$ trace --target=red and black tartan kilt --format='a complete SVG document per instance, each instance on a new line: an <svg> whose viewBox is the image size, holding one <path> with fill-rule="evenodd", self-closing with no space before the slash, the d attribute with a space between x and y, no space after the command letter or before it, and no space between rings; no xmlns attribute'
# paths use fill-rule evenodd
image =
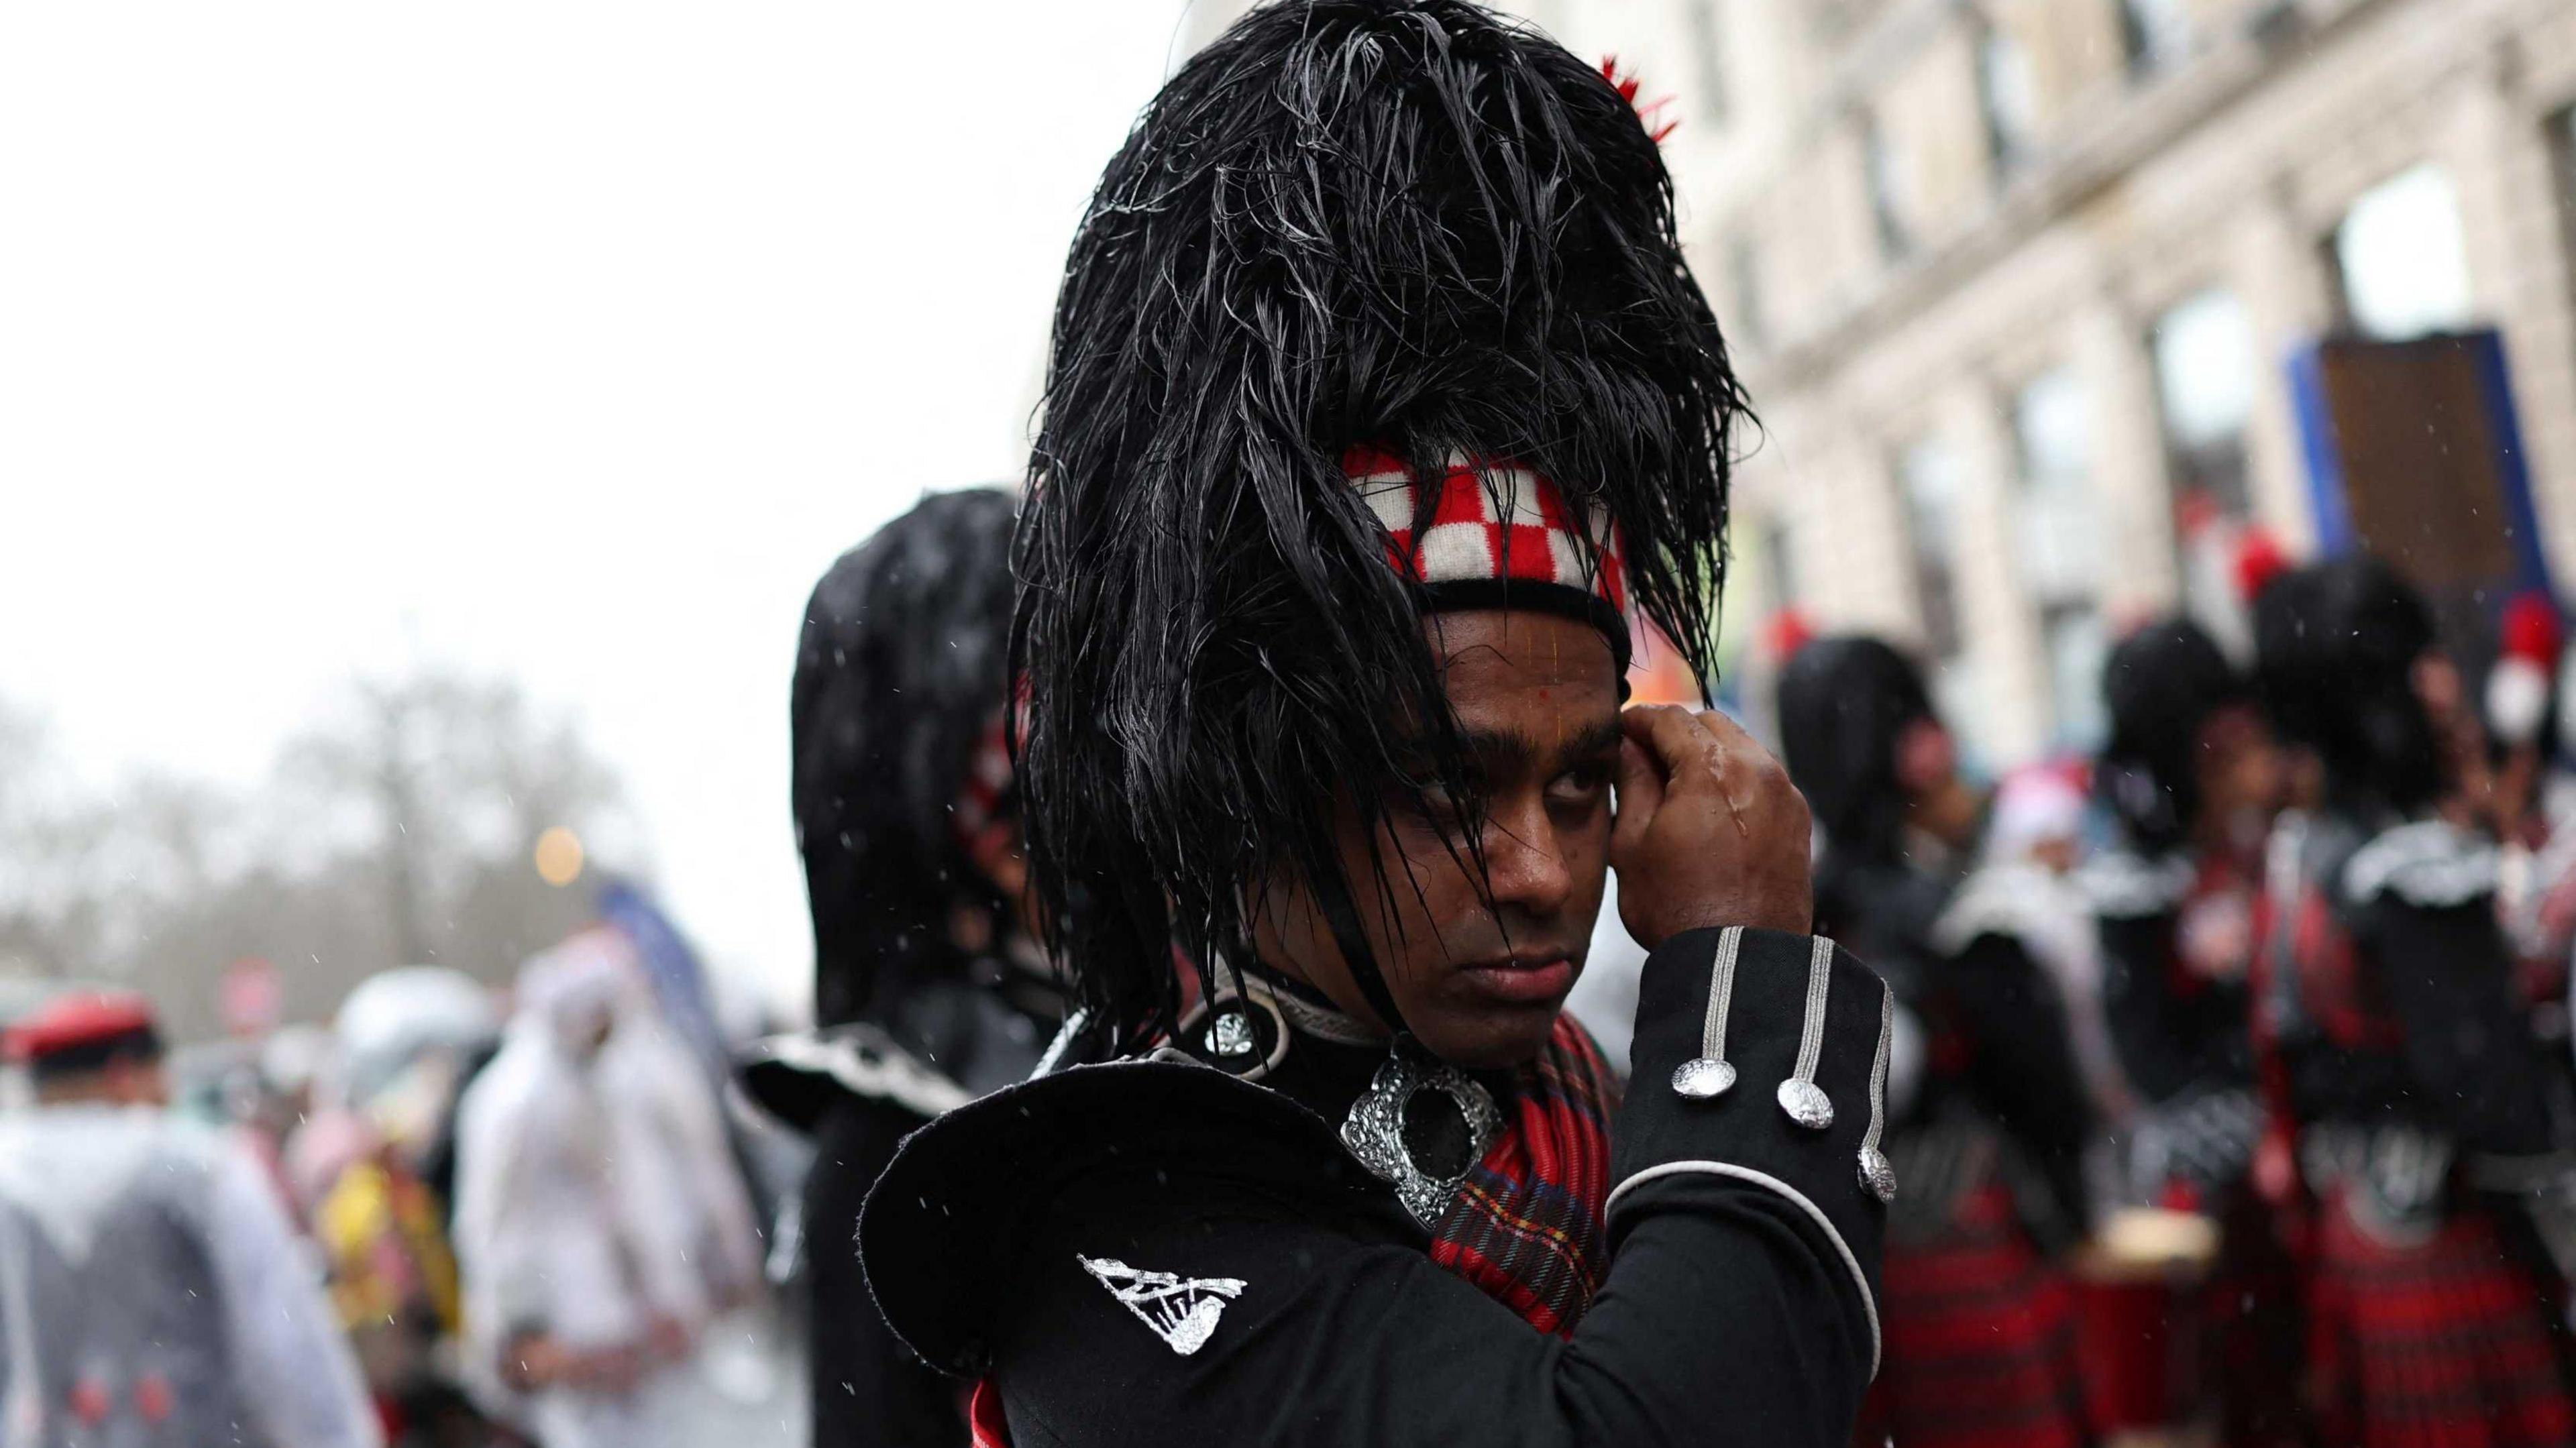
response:
<svg viewBox="0 0 2576 1448"><path fill-rule="evenodd" d="M1991 1180L1964 1193L1945 1232L1926 1242L1887 1245L1883 1271L1881 1368L1862 1407L1855 1443L1876 1448L1892 1439L1901 1448L2076 1448L2087 1440L2078 1362L2074 1295L2070 1281L2044 1257L2018 1218L2010 1192L2000 1180Z"/></svg>
<svg viewBox="0 0 2576 1448"><path fill-rule="evenodd" d="M2322 1441L2368 1448L2511 1448L2576 1443L2576 1415L2553 1343L2542 1284L2507 1246L2494 1216L2474 1204L2458 1208L2423 1244L2395 1245L2373 1236L2336 1200L2321 1210L2309 1296L2311 1365Z"/></svg>
<svg viewBox="0 0 2576 1448"><path fill-rule="evenodd" d="M2304 1346L2302 1288L2298 1261L2281 1233L2278 1213L2255 1192L2250 1181L2240 1181L2219 1195L2213 1207L2221 1242L2211 1277L2199 1294L2206 1333L2204 1393L2215 1398L2221 1442L2231 1448L2294 1448L2307 1442L2306 1408L2300 1390Z"/></svg>

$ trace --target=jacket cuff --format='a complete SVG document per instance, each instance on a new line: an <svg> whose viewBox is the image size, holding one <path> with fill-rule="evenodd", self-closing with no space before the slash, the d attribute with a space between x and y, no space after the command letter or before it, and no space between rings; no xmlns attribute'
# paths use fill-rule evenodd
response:
<svg viewBox="0 0 2576 1448"><path fill-rule="evenodd" d="M1880 977L1825 939L1737 927L1686 932L1653 951L1643 969L1629 1087L1615 1127L1608 1223L1613 1246L1640 1215L1679 1203L1690 1194L1665 1187L1714 1177L1731 1179L1787 1200L1848 1277L1870 1333L1873 1376L1879 1354L1878 1285L1885 1210L1897 1187L1882 1147L1893 1001Z"/></svg>

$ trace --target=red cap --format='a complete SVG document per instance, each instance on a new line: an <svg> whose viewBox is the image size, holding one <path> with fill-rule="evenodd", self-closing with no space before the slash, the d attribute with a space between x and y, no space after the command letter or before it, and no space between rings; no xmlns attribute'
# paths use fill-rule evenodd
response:
<svg viewBox="0 0 2576 1448"><path fill-rule="evenodd" d="M2499 650L2502 657L2527 660L2546 670L2554 670L2561 647L2561 625L2556 606L2545 591L2531 590L2517 595L2505 604L2499 622Z"/></svg>
<svg viewBox="0 0 2576 1448"><path fill-rule="evenodd" d="M2240 537L2234 562L2235 582L2239 599L2250 605L2269 582L2289 568L2289 559L2269 533L2258 527L2248 527Z"/></svg>
<svg viewBox="0 0 2576 1448"><path fill-rule="evenodd" d="M12 1024L0 1038L0 1055L13 1063L23 1064L155 1028L156 1022L149 999L137 992L124 991L76 990L54 997Z"/></svg>

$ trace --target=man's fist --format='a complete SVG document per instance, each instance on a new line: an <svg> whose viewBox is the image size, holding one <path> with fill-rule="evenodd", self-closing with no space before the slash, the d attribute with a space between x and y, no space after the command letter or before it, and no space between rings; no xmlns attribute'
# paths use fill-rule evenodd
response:
<svg viewBox="0 0 2576 1448"><path fill-rule="evenodd" d="M1689 929L1734 925L1806 933L1811 923L1810 820L1807 805L1778 763L1722 712L1643 704L1625 710L1610 863L1618 875L1620 915L1631 935L1648 950Z"/></svg>

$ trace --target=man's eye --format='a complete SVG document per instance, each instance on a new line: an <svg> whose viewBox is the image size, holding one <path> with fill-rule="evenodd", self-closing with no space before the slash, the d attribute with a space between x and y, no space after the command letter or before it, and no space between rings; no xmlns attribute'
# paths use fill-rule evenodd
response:
<svg viewBox="0 0 2576 1448"><path fill-rule="evenodd" d="M1566 802L1586 803L1606 792L1611 783L1611 770L1606 763L1595 761L1579 765L1558 776L1551 786L1551 794Z"/></svg>
<svg viewBox="0 0 2576 1448"><path fill-rule="evenodd" d="M1460 807L1457 799L1447 787L1437 783L1423 783L1410 790L1399 789L1390 798L1390 807L1400 812L1413 815L1443 828L1453 825L1459 817Z"/></svg>

